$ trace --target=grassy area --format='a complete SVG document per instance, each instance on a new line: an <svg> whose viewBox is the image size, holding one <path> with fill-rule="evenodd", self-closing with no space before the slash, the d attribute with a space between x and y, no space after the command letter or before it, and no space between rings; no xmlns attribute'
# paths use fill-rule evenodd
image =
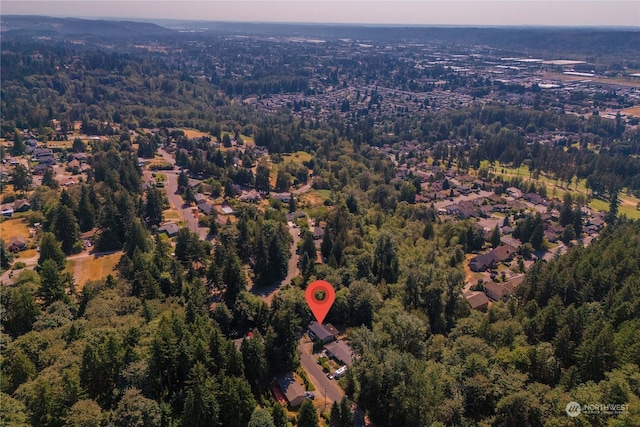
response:
<svg viewBox="0 0 640 427"><path fill-rule="evenodd" d="M19 252L17 257L15 258L18 259L27 259L32 258L38 255L37 249L27 249L27 250Z"/></svg>
<svg viewBox="0 0 640 427"><path fill-rule="evenodd" d="M152 174L156 182L165 182L167 181L167 177L165 174L156 172Z"/></svg>
<svg viewBox="0 0 640 427"><path fill-rule="evenodd" d="M299 206L306 208L311 209L323 206L324 201L329 198L330 194L330 190L313 190L299 196Z"/></svg>
<svg viewBox="0 0 640 427"><path fill-rule="evenodd" d="M165 220L180 220L183 218L181 214L177 209L171 208L163 211L163 215Z"/></svg>
<svg viewBox="0 0 640 427"><path fill-rule="evenodd" d="M205 136L211 137L210 133L207 132L203 132L195 129L185 128L180 128L177 130L182 130L185 134L185 135L188 139L207 137Z"/></svg>
<svg viewBox="0 0 640 427"><path fill-rule="evenodd" d="M121 251L109 255L95 256L68 261L66 271L71 267L71 272L74 276L77 286L77 290L81 290L86 282L92 280L97 280L105 278L110 274L113 274L114 269L122 255ZM72 266L68 267L70 263Z"/></svg>
<svg viewBox="0 0 640 427"><path fill-rule="evenodd" d="M16 218L4 220L0 224L0 236L6 243L13 237L18 237L29 238L29 229L27 223L21 219Z"/></svg>
<svg viewBox="0 0 640 427"><path fill-rule="evenodd" d="M312 157L309 153L303 151L299 151L294 153L282 156L283 160L283 163L293 163L302 165L302 163L306 161L306 162L310 161Z"/></svg>
<svg viewBox="0 0 640 427"><path fill-rule="evenodd" d="M71 148L73 144L73 139L68 139L70 140L62 141L49 141L46 143L46 147L52 149L69 149Z"/></svg>
<svg viewBox="0 0 640 427"><path fill-rule="evenodd" d="M630 196L620 196L621 203L618 209L618 215L624 215L631 219L640 219L640 210L637 209L637 202L635 206L631 203L625 203L623 198ZM609 203L606 201L598 199L592 199L589 204L592 209L603 212L608 212L609 208Z"/></svg>

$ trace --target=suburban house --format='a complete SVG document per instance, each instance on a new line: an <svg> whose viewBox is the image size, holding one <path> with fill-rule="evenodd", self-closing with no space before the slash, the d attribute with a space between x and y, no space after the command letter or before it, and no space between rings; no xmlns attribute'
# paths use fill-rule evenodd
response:
<svg viewBox="0 0 640 427"><path fill-rule="evenodd" d="M169 222L171 223L166 223L162 225L158 228L158 232L160 233L164 233L169 237L173 237L177 235L179 230L179 228L176 223Z"/></svg>
<svg viewBox="0 0 640 427"><path fill-rule="evenodd" d="M338 340L330 343L325 346L325 350L328 356L331 357L343 365L351 366L354 360L354 356L351 348L347 342Z"/></svg>
<svg viewBox="0 0 640 427"><path fill-rule="evenodd" d="M314 240L319 240L323 238L324 234L324 228L318 227L314 227L313 232L313 236Z"/></svg>
<svg viewBox="0 0 640 427"><path fill-rule="evenodd" d="M205 199L198 202L197 206L200 211L207 215L210 215L214 209L214 205L210 202Z"/></svg>
<svg viewBox="0 0 640 427"><path fill-rule="evenodd" d="M255 203L259 202L262 198L260 194L255 190L250 190L242 194L239 198L239 200L243 202L251 202Z"/></svg>
<svg viewBox="0 0 640 427"><path fill-rule="evenodd" d="M12 252L16 252L26 250L28 241L26 240L28 239L18 236L14 237L9 238L9 244L7 245L7 249Z"/></svg>
<svg viewBox="0 0 640 427"><path fill-rule="evenodd" d="M16 200L14 203L14 212L25 212L31 209L31 206L28 200L24 199L19 199L21 200Z"/></svg>
<svg viewBox="0 0 640 427"><path fill-rule="evenodd" d="M299 383L297 381L292 372L287 374L279 377L277 377L277 382L288 403L290 407L297 407L301 405L305 399L306 395L304 387Z"/></svg>
<svg viewBox="0 0 640 427"><path fill-rule="evenodd" d="M321 342L325 344L329 343L335 340L338 333L337 329L330 324L324 325L314 321L309 326L308 330L308 334L312 340Z"/></svg>
<svg viewBox="0 0 640 427"><path fill-rule="evenodd" d="M484 292L488 298L494 301L505 301L509 299L513 293L514 289L513 285L506 283L498 283L491 281L484 284Z"/></svg>
<svg viewBox="0 0 640 427"><path fill-rule="evenodd" d="M486 311L488 307L489 301L488 297L482 292L478 291L474 291L464 296L470 305L472 309L482 311Z"/></svg>
<svg viewBox="0 0 640 427"><path fill-rule="evenodd" d="M499 262L504 262L512 259L517 249L509 245L501 245L485 254L474 257L469 263L470 269L475 272L481 272L491 268L495 268Z"/></svg>

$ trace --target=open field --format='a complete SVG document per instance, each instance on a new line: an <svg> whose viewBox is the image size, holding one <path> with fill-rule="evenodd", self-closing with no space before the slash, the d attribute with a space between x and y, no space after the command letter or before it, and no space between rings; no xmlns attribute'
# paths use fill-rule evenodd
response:
<svg viewBox="0 0 640 427"><path fill-rule="evenodd" d="M46 142L46 147L52 149L69 149L71 148L73 144L73 140L69 139L71 140L61 141L50 141Z"/></svg>
<svg viewBox="0 0 640 427"><path fill-rule="evenodd" d="M299 196L299 201L298 205L302 208L309 209L324 207L324 201L329 198L330 194L330 190L312 190Z"/></svg>
<svg viewBox="0 0 640 427"><path fill-rule="evenodd" d="M199 131L195 129L185 128L180 128L177 130L182 130L185 134L186 137L190 139L196 138L200 138L204 136L207 137L211 137L211 133Z"/></svg>
<svg viewBox="0 0 640 427"><path fill-rule="evenodd" d="M308 153L304 151L299 151L294 153L282 156L284 164L285 163L293 163L297 164L302 165L302 163L306 161L307 162L311 160L311 154Z"/></svg>
<svg viewBox="0 0 640 427"><path fill-rule="evenodd" d="M29 238L29 231L27 223L22 220L18 218L4 220L0 225L0 237L7 243L11 237L18 237Z"/></svg>
<svg viewBox="0 0 640 427"><path fill-rule="evenodd" d="M628 108L621 110L621 112L629 116L630 115L632 115L636 117L640 117L640 106L633 106L635 107Z"/></svg>
<svg viewBox="0 0 640 427"><path fill-rule="evenodd" d="M98 280L104 278L113 273L115 267L123 253L120 251L112 254L99 256L94 256L72 260L69 260L66 270L73 274L77 287L77 291L81 290L86 282L92 280Z"/></svg>

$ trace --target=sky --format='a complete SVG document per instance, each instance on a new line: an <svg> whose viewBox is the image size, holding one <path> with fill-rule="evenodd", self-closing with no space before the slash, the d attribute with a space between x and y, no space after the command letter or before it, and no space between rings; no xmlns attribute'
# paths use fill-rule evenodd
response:
<svg viewBox="0 0 640 427"><path fill-rule="evenodd" d="M640 28L640 0L561 0L557 1L535 0L346 0L339 1L331 0L198 0L160 0L111 1L97 0L69 0L65 1L49 0L1 0L0 14L21 14L92 18L112 18L141 20L166 19L248 22L289 22L426 25L521 26L619 26Z"/></svg>

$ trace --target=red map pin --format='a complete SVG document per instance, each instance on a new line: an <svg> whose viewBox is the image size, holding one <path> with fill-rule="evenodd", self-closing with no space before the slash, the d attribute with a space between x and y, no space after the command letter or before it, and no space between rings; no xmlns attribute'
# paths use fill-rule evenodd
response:
<svg viewBox="0 0 640 427"><path fill-rule="evenodd" d="M335 291L331 284L323 280L318 280L311 283L306 289L305 296L307 302L314 316L320 325L323 321L334 302L335 298Z"/></svg>

